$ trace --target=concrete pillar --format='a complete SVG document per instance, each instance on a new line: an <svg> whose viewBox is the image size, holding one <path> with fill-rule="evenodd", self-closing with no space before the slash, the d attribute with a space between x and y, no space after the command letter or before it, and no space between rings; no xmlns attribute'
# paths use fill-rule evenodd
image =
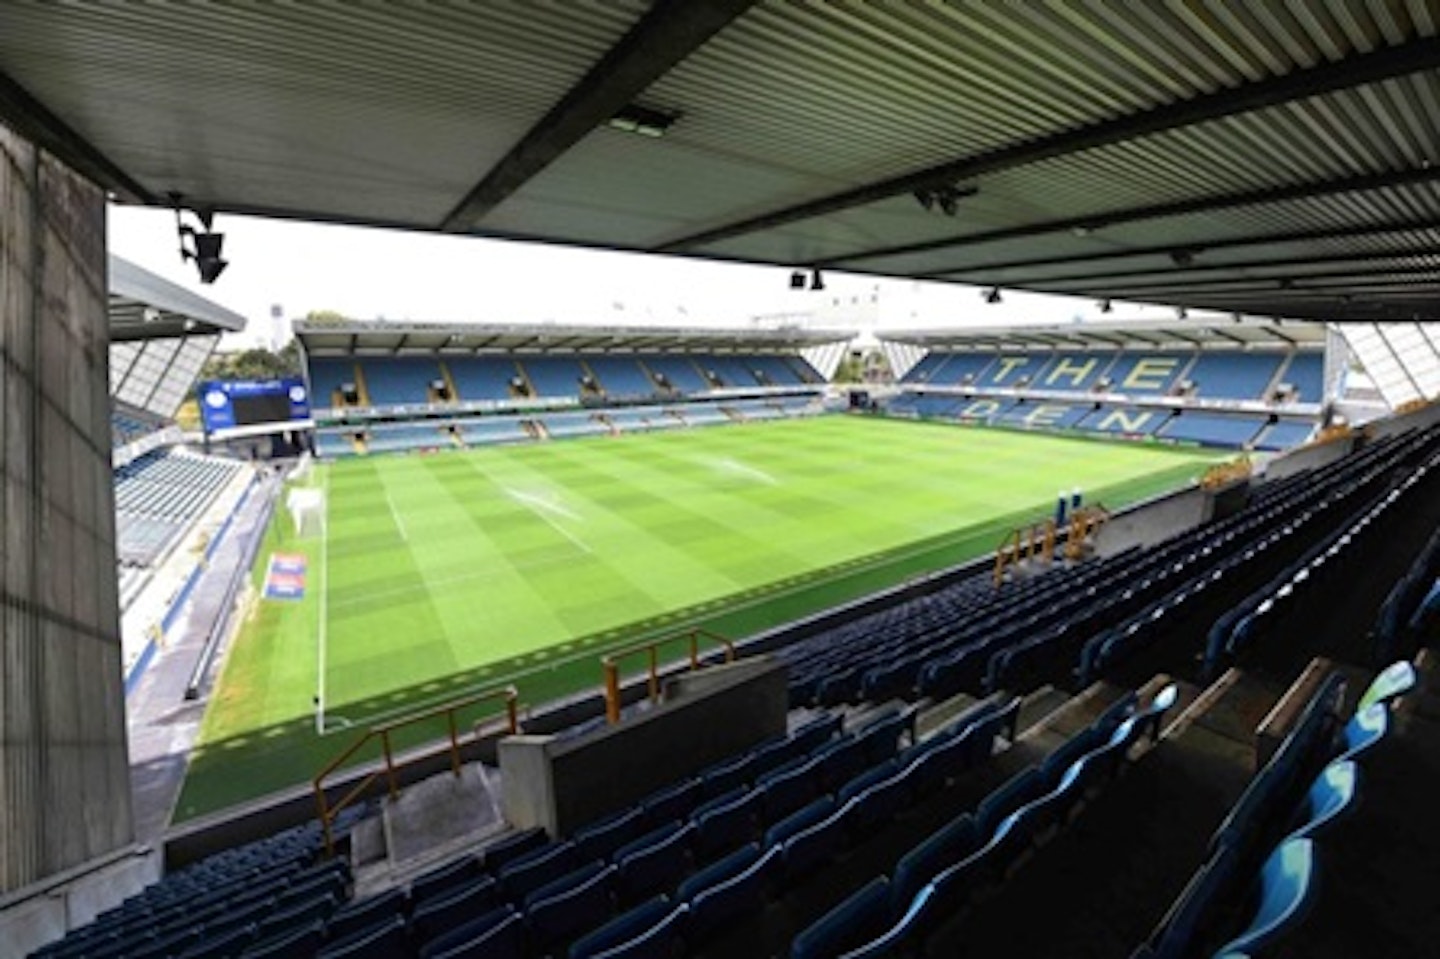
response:
<svg viewBox="0 0 1440 959"><path fill-rule="evenodd" d="M132 829L116 586L114 509L110 467L107 365L108 340L104 192L5 127L0 126L0 893L11 891L130 843Z"/></svg>

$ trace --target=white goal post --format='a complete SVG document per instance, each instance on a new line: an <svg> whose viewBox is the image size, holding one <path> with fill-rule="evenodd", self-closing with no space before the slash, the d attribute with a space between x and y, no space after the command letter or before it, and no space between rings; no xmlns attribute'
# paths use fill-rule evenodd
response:
<svg viewBox="0 0 1440 959"><path fill-rule="evenodd" d="M324 493L320 488L300 487L289 490L286 507L290 513L297 536L322 536L324 529Z"/></svg>

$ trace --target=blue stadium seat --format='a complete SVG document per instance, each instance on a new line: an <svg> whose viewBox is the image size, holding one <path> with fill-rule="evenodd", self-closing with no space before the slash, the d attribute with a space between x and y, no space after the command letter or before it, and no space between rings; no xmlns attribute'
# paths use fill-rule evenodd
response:
<svg viewBox="0 0 1440 959"><path fill-rule="evenodd" d="M615 914L615 889L619 871L617 867L596 864L575 874L568 888L555 890L548 886L527 898L525 914L533 947L537 952L552 953L589 929L597 928Z"/></svg>
<svg viewBox="0 0 1440 959"><path fill-rule="evenodd" d="M481 864L478 858L466 855L437 867L416 878L411 885L410 900L417 903L444 893L451 889L468 883L481 874Z"/></svg>
<svg viewBox="0 0 1440 959"><path fill-rule="evenodd" d="M755 839L759 818L761 791L739 788L698 808L692 818L696 828L694 846L699 861L705 861Z"/></svg>
<svg viewBox="0 0 1440 959"><path fill-rule="evenodd" d="M634 806L576 831L571 838L580 860L609 859L614 852L643 828L646 818L645 810L638 806Z"/></svg>
<svg viewBox="0 0 1440 959"><path fill-rule="evenodd" d="M924 886L945 869L975 852L980 846L980 837L973 817L967 813L959 816L932 834L905 854L897 864L892 885L892 910L898 914L911 902Z"/></svg>
<svg viewBox="0 0 1440 959"><path fill-rule="evenodd" d="M431 952L427 955L422 955L422 959L525 959L529 956L525 926L522 917L517 914L510 912L468 941L440 951ZM477 930L488 921L486 917L482 917L474 922Z"/></svg>
<svg viewBox="0 0 1440 959"><path fill-rule="evenodd" d="M522 856L548 843L549 839L544 829L533 828L512 834L486 848L483 855L483 867L494 874L509 862Z"/></svg>
<svg viewBox="0 0 1440 959"><path fill-rule="evenodd" d="M733 874L698 872L682 885L679 896L690 904L690 927L695 939L700 940L738 917L758 914L764 905L774 872L781 859L781 850L771 848L751 859L746 852L759 849L752 843L725 860L715 863L716 868L726 861L733 866L744 860L749 862Z"/></svg>
<svg viewBox="0 0 1440 959"><path fill-rule="evenodd" d="M688 818L701 794L701 782L697 779L687 779L654 793L642 800L641 807L649 824L661 824L675 820Z"/></svg>
<svg viewBox="0 0 1440 959"><path fill-rule="evenodd" d="M782 845L791 837L831 816L836 808L835 800L827 795L819 798L793 813L775 822L765 832L762 843L765 848Z"/></svg>
<svg viewBox="0 0 1440 959"><path fill-rule="evenodd" d="M569 959L592 959L655 928L667 919L675 907L663 894L637 905L584 936L572 944L569 950Z"/></svg>
<svg viewBox="0 0 1440 959"><path fill-rule="evenodd" d="M488 877L474 879L465 884L451 888L440 894L416 903L411 920L411 924L416 935L422 942L433 939L463 924L468 919L486 912L500 903L496 882Z"/></svg>
<svg viewBox="0 0 1440 959"><path fill-rule="evenodd" d="M1389 713L1384 703L1375 703L1355 714L1347 723L1343 730L1343 751L1338 759L1356 759L1362 757L1385 738L1389 727Z"/></svg>
<svg viewBox="0 0 1440 959"><path fill-rule="evenodd" d="M1295 838L1314 838L1328 829L1354 808L1358 791L1359 772L1355 760L1338 760L1326 766L1315 779L1307 792L1303 808L1299 811L1298 822L1289 834Z"/></svg>
<svg viewBox="0 0 1440 959"><path fill-rule="evenodd" d="M1387 703L1404 695L1412 690L1417 682L1417 673L1410 661L1400 660L1383 669L1372 681L1358 701L1356 711L1360 712L1377 703Z"/></svg>
<svg viewBox="0 0 1440 959"><path fill-rule="evenodd" d="M1014 810L1038 797L1045 786L1044 779L1038 767L1030 767L1017 773L989 794L978 806L975 813L976 827L980 835L988 837L993 835L1000 822Z"/></svg>
<svg viewBox="0 0 1440 959"><path fill-rule="evenodd" d="M292 929L267 939L262 939L249 946L242 955L246 959L311 959L320 949L327 935L327 925L318 919L307 925Z"/></svg>
<svg viewBox="0 0 1440 959"><path fill-rule="evenodd" d="M393 916L373 926L356 932L347 938L332 942L317 954L317 959L389 959L404 952L407 948L407 931L404 917Z"/></svg>
<svg viewBox="0 0 1440 959"><path fill-rule="evenodd" d="M582 865L572 842L562 842L538 848L526 855L508 862L495 873L497 880L508 897L517 902L523 900L527 894L553 880L563 876ZM416 910L417 917L421 908L418 904Z"/></svg>
<svg viewBox="0 0 1440 959"><path fill-rule="evenodd" d="M1261 871L1261 895L1257 910L1248 927L1239 936L1217 951L1221 955L1235 953L1253 953L1265 948L1301 921L1314 889L1316 870L1313 841L1309 839L1287 839L1274 849Z"/></svg>
<svg viewBox="0 0 1440 959"><path fill-rule="evenodd" d="M627 902L638 902L658 892L673 889L690 870L691 856L689 847L697 828L689 823L672 823L667 826L629 844L616 853L614 860L619 869L618 885L622 899Z"/></svg>
<svg viewBox="0 0 1440 959"><path fill-rule="evenodd" d="M794 937L790 954L793 959L832 959L849 951L884 933L889 925L891 917L889 881L883 875L873 879Z"/></svg>
<svg viewBox="0 0 1440 959"><path fill-rule="evenodd" d="M385 918L396 915L408 914L410 901L408 895L403 889L393 888L378 895L346 904L332 914L326 925L327 933L331 939L343 938L361 929L366 928Z"/></svg>

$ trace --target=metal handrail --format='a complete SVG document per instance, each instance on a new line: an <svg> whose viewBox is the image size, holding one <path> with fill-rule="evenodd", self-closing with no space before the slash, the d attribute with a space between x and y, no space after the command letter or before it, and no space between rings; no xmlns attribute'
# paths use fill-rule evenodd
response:
<svg viewBox="0 0 1440 959"><path fill-rule="evenodd" d="M450 754L452 771L458 779L461 771L457 714L459 710L494 699L503 699L508 733L512 735L518 732L518 691L512 684L437 705L372 727L326 765L311 781L323 830L327 855L334 855L332 825L341 812L364 794L382 774L386 777L389 799L394 800L399 795L396 770L439 754L439 750L413 755L398 764L395 760L391 733L442 716L448 719L448 743L446 750ZM336 802L331 803L326 792L325 780L344 765L364 746L377 738L381 741L383 765L364 776ZM475 728L476 738L480 733L480 723Z"/></svg>
<svg viewBox="0 0 1440 959"><path fill-rule="evenodd" d="M620 718L620 682L618 661L631 655L642 652L648 652L648 695L652 703L660 699L658 650L660 646L682 638L689 638L689 666L692 671L700 668L699 645L701 639L707 639L724 648L726 662L733 662L735 657L734 644L730 639L710 630L697 627L686 632L660 640L637 644L607 653L602 659L607 721L612 724L618 723Z"/></svg>

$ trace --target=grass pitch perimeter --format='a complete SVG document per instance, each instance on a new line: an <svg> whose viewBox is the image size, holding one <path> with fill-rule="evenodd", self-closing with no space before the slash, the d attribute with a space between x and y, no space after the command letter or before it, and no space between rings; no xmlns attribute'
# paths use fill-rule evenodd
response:
<svg viewBox="0 0 1440 959"><path fill-rule="evenodd" d="M1213 453L943 425L834 417L442 453L347 460L319 468L328 494L328 538L296 538L286 515L277 515L258 566L276 549L308 555L309 591L301 602L263 601L241 631L211 702L176 815L177 820L307 779L359 733L316 736L312 697L323 687L328 730L356 727L488 684L514 680L529 704L600 683L597 658L605 649L703 624L737 637L992 550L1006 530L1049 514L1057 490L1079 487L1112 508L1181 484L1216 458Z"/></svg>

